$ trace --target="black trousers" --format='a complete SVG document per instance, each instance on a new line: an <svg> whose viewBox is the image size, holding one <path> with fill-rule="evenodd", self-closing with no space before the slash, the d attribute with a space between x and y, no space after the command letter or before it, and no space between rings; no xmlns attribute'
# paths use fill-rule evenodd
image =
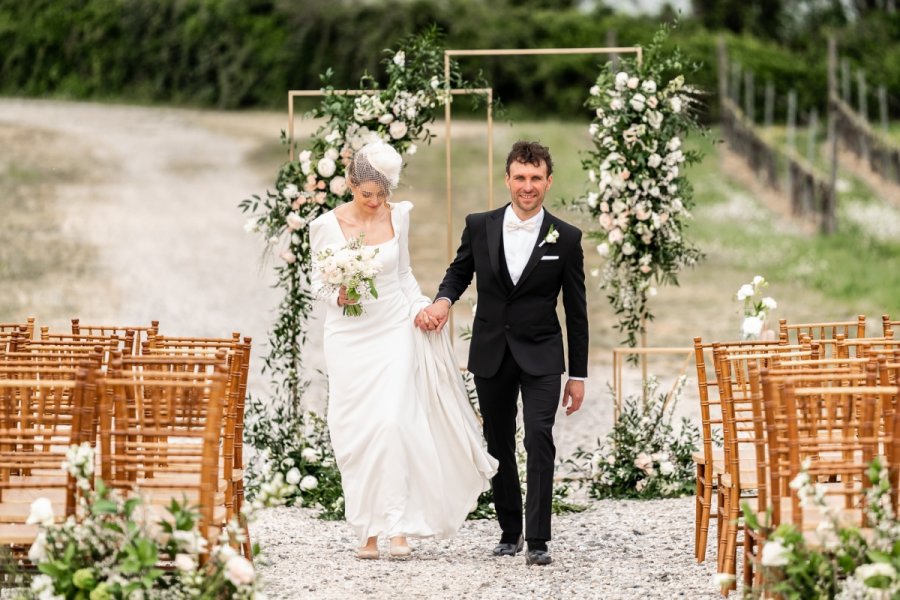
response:
<svg viewBox="0 0 900 600"><path fill-rule="evenodd" d="M537 376L531 376L520 369L507 346L498 372L490 378L474 377L483 423L483 430L489 453L499 461L498 473L492 480L494 502L504 542L514 542L522 532L523 508L516 456L516 432L517 400L520 389L523 397L524 443L527 454L526 471L527 475L525 537L529 541L550 541L551 535L552 499L555 453L552 430L560 398L560 374Z"/></svg>

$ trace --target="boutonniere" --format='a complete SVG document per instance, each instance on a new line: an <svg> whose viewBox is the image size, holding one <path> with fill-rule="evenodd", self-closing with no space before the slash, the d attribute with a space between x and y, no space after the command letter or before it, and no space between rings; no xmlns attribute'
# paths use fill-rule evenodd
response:
<svg viewBox="0 0 900 600"><path fill-rule="evenodd" d="M539 245L538 247L542 247L545 243L550 244L555 244L559 237L559 232L555 230L554 224L551 224L547 234Z"/></svg>

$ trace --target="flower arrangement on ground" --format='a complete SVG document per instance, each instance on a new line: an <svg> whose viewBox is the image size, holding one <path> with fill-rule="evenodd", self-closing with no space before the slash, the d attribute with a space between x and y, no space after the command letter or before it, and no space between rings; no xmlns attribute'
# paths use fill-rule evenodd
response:
<svg viewBox="0 0 900 600"><path fill-rule="evenodd" d="M154 511L139 497L124 499L93 476L94 453L88 443L69 449L64 468L74 476L81 494L77 514L56 525L51 502L44 497L33 502L28 522L39 524L40 531L29 551L29 560L36 565L41 574L34 577L29 588L19 598L23 600L88 600L212 598L263 599L252 564L235 550L244 541L242 529L236 519L227 525L215 546L210 547L198 528L198 513L185 502L172 500L166 509L168 517L160 521L153 517ZM282 483L272 489L264 505L279 505L291 492L290 486ZM159 568L164 560L171 568Z"/></svg>
<svg viewBox="0 0 900 600"><path fill-rule="evenodd" d="M574 457L581 461L582 469L588 476L590 495L595 498L661 498L682 496L694 492L695 474L692 453L697 450L699 431L689 419L683 418L680 428L676 429L672 423L674 409L687 378L681 376L670 394L657 394L658 380L654 377L649 378L643 395L633 395L624 400L622 410L605 442L598 440L598 447L594 452L578 448Z"/></svg>
<svg viewBox="0 0 900 600"><path fill-rule="evenodd" d="M767 525L767 515L756 515L745 502L743 509L745 521L748 527L765 535L766 539L760 558L763 585L746 591L749 598L768 598L774 595L788 599L823 598L839 600L886 600L900 597L900 524L892 506L890 473L882 458L875 457L869 468L868 478L872 485L866 492L865 515L870 534L866 534L842 521L839 513L825 501L825 484L814 482L807 472L809 462L804 463L802 470L789 486L797 493L803 506L816 508L823 516L815 531L816 544L810 544L804 534L791 524L783 524L773 531Z"/></svg>
<svg viewBox="0 0 900 600"><path fill-rule="evenodd" d="M646 300L657 293L657 284L677 284L677 274L683 267L695 265L701 257L700 251L686 241L684 235L685 223L691 216L693 189L685 174L685 167L700 160L701 153L683 148L683 135L702 129L697 119L698 90L685 81L684 70L696 71L697 65L688 66L677 49L663 48L669 29L662 27L647 50L642 64L625 59L619 72L601 71L585 105L595 112L589 130L594 147L585 156L583 163L588 179L587 194L576 202L578 206L589 213L596 226L587 235L598 242L597 252L607 260L600 280L618 317L618 329L626 334L626 343L633 347L647 320L653 319Z"/></svg>

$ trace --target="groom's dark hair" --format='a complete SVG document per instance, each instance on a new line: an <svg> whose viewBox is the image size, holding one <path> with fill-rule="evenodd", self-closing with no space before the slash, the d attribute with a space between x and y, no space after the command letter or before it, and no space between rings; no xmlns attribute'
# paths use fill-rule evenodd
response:
<svg viewBox="0 0 900 600"><path fill-rule="evenodd" d="M551 155L548 148L537 142L524 141L520 140L514 144L507 158L506 165L506 173L510 174L510 165L515 161L522 163L528 163L538 167L543 162L546 166L548 178L552 173L553 167Z"/></svg>

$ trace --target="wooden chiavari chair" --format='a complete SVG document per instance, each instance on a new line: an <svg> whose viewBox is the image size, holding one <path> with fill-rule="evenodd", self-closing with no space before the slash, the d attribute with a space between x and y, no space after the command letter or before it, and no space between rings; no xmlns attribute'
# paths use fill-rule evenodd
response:
<svg viewBox="0 0 900 600"><path fill-rule="evenodd" d="M712 352L713 344L709 343L704 344L699 336L694 341L695 358L701 418L701 451L693 454L696 470L695 515L695 556L700 563L705 560L710 519L715 517L719 524L718 531L720 536L722 531L721 514L712 512L712 495L719 476L725 472L724 452L714 450L716 431L720 433L723 426L721 399L718 384L714 377L710 379L707 365L714 368L714 362L711 356L708 361L706 356ZM782 342L760 341L755 340L718 344L723 348L739 348L756 349L781 348L785 350L801 350L800 346L786 348ZM719 496L718 505L722 504L723 498Z"/></svg>
<svg viewBox="0 0 900 600"><path fill-rule="evenodd" d="M241 338L240 333L234 332L231 338L203 338L162 336L158 335L152 336L144 346L143 353L147 356L169 355L176 356L206 356L223 350L227 353L229 375L228 379L229 415L233 424L233 433L227 432L226 442L233 440L233 464L230 488L233 492L233 511L229 506L229 516L234 513L242 522L246 542L242 549L245 557L252 560L252 545L250 541L249 527L241 513L244 498L243 475L243 445L244 411L252 340L248 337Z"/></svg>
<svg viewBox="0 0 900 600"><path fill-rule="evenodd" d="M80 369L73 380L67 377L35 379L16 377L0 380L0 545L11 547L15 553L21 553L30 545L37 533L37 526L26 524L31 502L40 497L48 497L54 505L54 512L59 520L74 514L76 490L74 480L64 474L60 477L60 466L70 445L80 443L92 435L92 390L87 369Z"/></svg>
<svg viewBox="0 0 900 600"><path fill-rule="evenodd" d="M163 373L151 370L122 370L117 367L107 376L97 380L98 395L102 404L100 430L101 476L108 486L122 490L128 496L136 490L148 496L149 505L159 519L165 515L165 507L172 499L181 500L183 496L200 510L200 530L211 546L217 538L217 531L225 519L225 489L220 484L220 441L225 411L227 375L221 367L214 373Z"/></svg>
<svg viewBox="0 0 900 600"><path fill-rule="evenodd" d="M840 335L845 339L865 337L866 333L865 323L866 319L865 315L859 315L855 321L842 321L798 324L788 324L787 319L779 319L779 337L789 343L799 343L805 336L814 341L821 341L825 347L823 357L833 356L836 337Z"/></svg>
<svg viewBox="0 0 900 600"><path fill-rule="evenodd" d="M72 334L77 335L116 336L122 339L126 339L128 332L133 332L134 336L131 343L130 352L133 355L140 354L143 343L147 341L152 335L157 335L159 330L159 320L153 320L149 326L92 325L81 324L80 319L74 318L71 323Z"/></svg>
<svg viewBox="0 0 900 600"><path fill-rule="evenodd" d="M27 335L28 339L32 339L34 335L35 321L35 317L28 317L25 323L0 323L0 334L10 334L22 331L21 332Z"/></svg>
<svg viewBox="0 0 900 600"><path fill-rule="evenodd" d="M882 317L883 333L886 338L892 331L896 327L900 327L900 320L891 320L889 314L884 314Z"/></svg>

